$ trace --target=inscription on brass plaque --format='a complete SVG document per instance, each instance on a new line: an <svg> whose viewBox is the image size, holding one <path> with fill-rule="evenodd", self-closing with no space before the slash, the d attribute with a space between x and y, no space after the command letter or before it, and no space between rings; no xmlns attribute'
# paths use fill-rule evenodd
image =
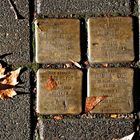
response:
<svg viewBox="0 0 140 140"><path fill-rule="evenodd" d="M75 60L76 61L80 61L80 23L78 19L39 19L35 21L35 31L36 49L36 61L39 63L52 63L67 62L71 59Z"/></svg>
<svg viewBox="0 0 140 140"><path fill-rule="evenodd" d="M105 95L108 96L108 97L96 106L92 111L92 112L97 113L129 113L133 111L133 99L132 95L133 87L133 70L129 68L97 68L99 69L90 68L88 72L88 95L91 96L101 96Z"/></svg>
<svg viewBox="0 0 140 140"><path fill-rule="evenodd" d="M132 18L128 17L112 17L108 18L104 17L105 18L99 17L97 18L90 18L88 21L88 38L89 46L88 44L89 50L88 49L89 57L89 61L92 62L115 62L130 61L134 60L134 54L133 37L132 22Z"/></svg>
<svg viewBox="0 0 140 140"><path fill-rule="evenodd" d="M82 80L82 73L80 70L72 69L66 69L68 70L62 69L40 69L37 73L37 112L41 114L77 114L81 113L81 108Z"/></svg>

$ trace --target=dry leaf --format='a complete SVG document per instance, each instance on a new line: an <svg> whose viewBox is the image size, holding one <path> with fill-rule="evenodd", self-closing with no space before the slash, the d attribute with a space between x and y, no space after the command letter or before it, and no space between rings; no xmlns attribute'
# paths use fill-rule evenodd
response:
<svg viewBox="0 0 140 140"><path fill-rule="evenodd" d="M0 99L3 99L1 100L8 98L8 97L12 97L16 95L17 94L14 90L13 88L10 89L0 90Z"/></svg>
<svg viewBox="0 0 140 140"><path fill-rule="evenodd" d="M133 137L135 132L133 132L133 133L129 135L122 138L118 139L113 138L112 140L132 140Z"/></svg>
<svg viewBox="0 0 140 140"><path fill-rule="evenodd" d="M3 69L1 63L0 66L0 79L3 78L0 82L1 86L0 84L0 99L3 99L1 100L8 98L8 97L12 97L16 95L16 93L13 88L12 86L14 86L18 84L17 79L17 78L19 75L21 68L18 69L14 71L9 72L8 74L4 75L5 69L4 67Z"/></svg>
<svg viewBox="0 0 140 140"><path fill-rule="evenodd" d="M17 78L19 75L21 68L16 69L18 70L12 71L6 75L6 78L2 81L0 81L1 84L13 85L14 86L18 84L17 79Z"/></svg>
<svg viewBox="0 0 140 140"><path fill-rule="evenodd" d="M62 120L63 118L62 114L61 116L54 116L53 118L56 120Z"/></svg>
<svg viewBox="0 0 140 140"><path fill-rule="evenodd" d="M75 66L81 69L82 68L80 64L78 62L71 60L70 60Z"/></svg>
<svg viewBox="0 0 140 140"><path fill-rule="evenodd" d="M4 76L5 69L5 67L4 69L0 63L0 79L4 78L5 77L7 76L5 74Z"/></svg>
<svg viewBox="0 0 140 140"><path fill-rule="evenodd" d="M49 90L50 91L56 88L57 86L57 85L56 81L51 77L53 76L50 76L47 81L44 85L45 89Z"/></svg>
<svg viewBox="0 0 140 140"><path fill-rule="evenodd" d="M97 96L90 96L92 97L87 97L86 99L85 112L88 112L92 110L96 105L108 97L106 96L101 96L95 97Z"/></svg>

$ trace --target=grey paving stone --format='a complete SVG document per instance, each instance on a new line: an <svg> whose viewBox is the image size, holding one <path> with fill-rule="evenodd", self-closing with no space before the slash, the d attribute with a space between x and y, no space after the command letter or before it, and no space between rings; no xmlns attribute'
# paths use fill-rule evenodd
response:
<svg viewBox="0 0 140 140"><path fill-rule="evenodd" d="M13 10L10 5L8 1L9 0L0 0L0 52L0 56L6 55L2 59L2 61L8 64L19 64L21 65L26 64L30 62L30 44L29 39L30 41L29 22L29 1L27 0L11 0L14 4L18 12L22 17L23 19L17 20L19 19L15 19L15 16ZM0 140L30 140L31 132L30 115L31 117L30 107L31 103L30 94L30 72L31 71L22 69L22 70L19 77L19 84L15 87L15 91L16 89L18 95L17 95L11 99L3 100L5 101L0 100Z"/></svg>
<svg viewBox="0 0 140 140"><path fill-rule="evenodd" d="M0 139L5 140L30 140L31 130L30 118L31 114L30 109L31 101L30 96L30 70L25 70L25 72L23 68L22 69L18 79L19 83L15 88L14 88L17 93L17 94L15 97L7 99L8 100L0 100ZM15 67L13 70L16 69Z"/></svg>
<svg viewBox="0 0 140 140"><path fill-rule="evenodd" d="M1 0L0 3L0 8L1 6L0 13L0 56L6 54L10 54L3 58L3 62L4 61L10 64L11 63L17 63L24 64L30 62L30 54L29 56L30 50L30 46L29 42L30 38L29 27L29 20L28 22L29 14L29 10L28 1L26 0L25 1L19 0L14 1L19 14L20 13L23 17L25 19L19 19L21 20L16 19L13 11L10 7L10 3L9 5L8 0Z"/></svg>
<svg viewBox="0 0 140 140"><path fill-rule="evenodd" d="M41 119L43 120L39 120L39 128L40 136L41 140L112 140L112 138L119 138L132 133L133 131L133 124L134 120L133 119L127 120L122 120L104 119L65 119L57 121L49 119Z"/></svg>
<svg viewBox="0 0 140 140"><path fill-rule="evenodd" d="M105 1L97 0L58 0L36 0L36 12L41 15L52 16L52 15L55 16L68 15L72 14L77 15L87 15L85 16L92 15L97 15L95 16L102 15L130 15L132 12L133 8L135 4L130 0L113 0L115 1L109 0L103 0Z"/></svg>
<svg viewBox="0 0 140 140"><path fill-rule="evenodd" d="M30 94L21 94L23 95L18 95L13 98L14 99L0 100L0 140L30 140L30 134L31 136L30 127Z"/></svg>

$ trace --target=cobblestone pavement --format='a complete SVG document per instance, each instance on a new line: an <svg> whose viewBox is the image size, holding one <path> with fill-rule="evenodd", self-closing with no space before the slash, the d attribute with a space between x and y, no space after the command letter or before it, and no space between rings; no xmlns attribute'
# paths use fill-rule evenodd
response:
<svg viewBox="0 0 140 140"><path fill-rule="evenodd" d="M140 104L139 106L140 99L138 87L139 75L139 69L140 65L138 61L139 54L138 53L138 11L137 0L106 0L102 1L98 0L32 0L0 0L0 62L9 69L15 69L21 66L22 70L19 79L19 86L14 88L17 92L17 96L4 100L0 100L0 140L29 140L33 139L38 140L76 140L86 140L90 139L101 140L110 140L113 138L120 138L126 135L128 135L135 131L136 135L134 139L139 139L137 130L140 123L137 113L140 111ZM86 53L87 49L82 46L87 46L87 27L86 23L88 18L93 17L109 17L112 16L114 17L119 16L123 17L131 16L133 19L134 34L135 56L134 62L112 63L108 64L108 67L128 67L135 68L135 86L134 90L136 91L134 97L134 112L126 114L119 114L115 119L111 119L110 114L85 114L83 113L79 115L64 115L62 120L55 120L53 115L41 115L36 112L36 73L39 68L64 68L65 64L60 63L50 64L37 64L35 60L35 42L34 33L35 29L33 22L34 18L45 18L49 17L60 18L78 18L80 21L80 31L81 39L80 41L83 53L82 56L83 60L87 59ZM104 66L100 64L93 64L90 66L95 68ZM83 68L84 78L86 78L86 72Z"/></svg>

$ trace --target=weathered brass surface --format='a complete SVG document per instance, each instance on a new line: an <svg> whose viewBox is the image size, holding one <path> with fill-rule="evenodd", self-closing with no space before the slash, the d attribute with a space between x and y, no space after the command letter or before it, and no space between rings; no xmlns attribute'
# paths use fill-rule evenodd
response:
<svg viewBox="0 0 140 140"><path fill-rule="evenodd" d="M129 113L133 111L133 95L132 97L133 91L133 70L129 68L90 68L88 72L88 95L93 96L104 96L102 95L108 96L108 97L97 105L92 111L92 112L97 113Z"/></svg>
<svg viewBox="0 0 140 140"><path fill-rule="evenodd" d="M133 33L132 18L128 17L109 17L111 18L103 17L100 17L96 18L90 18L88 21L88 47L89 61L93 63L96 62L115 62L130 61L134 60L134 50L133 37Z"/></svg>
<svg viewBox="0 0 140 140"><path fill-rule="evenodd" d="M77 114L81 113L81 108L82 97L81 99L82 93L82 73L80 70L74 69L40 69L37 73L37 112L41 114Z"/></svg>
<svg viewBox="0 0 140 140"><path fill-rule="evenodd" d="M39 19L35 21L35 31L36 51L36 62L39 63L54 63L67 62L71 59L73 59L75 61L80 61L80 23L78 19Z"/></svg>

